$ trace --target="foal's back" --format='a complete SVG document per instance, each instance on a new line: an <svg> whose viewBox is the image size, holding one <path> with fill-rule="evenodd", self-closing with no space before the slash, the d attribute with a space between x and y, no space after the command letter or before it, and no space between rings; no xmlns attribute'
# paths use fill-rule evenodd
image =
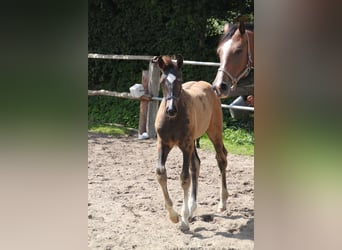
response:
<svg viewBox="0 0 342 250"><path fill-rule="evenodd" d="M196 82L194 81L183 83L183 89L187 94L190 97L185 100L188 107L189 114L190 124L194 124L192 128L194 132L194 137L197 138L204 134L212 124L210 123L217 122L222 123L222 115L221 104L219 98L215 94L210 83L204 81L200 81Z"/></svg>

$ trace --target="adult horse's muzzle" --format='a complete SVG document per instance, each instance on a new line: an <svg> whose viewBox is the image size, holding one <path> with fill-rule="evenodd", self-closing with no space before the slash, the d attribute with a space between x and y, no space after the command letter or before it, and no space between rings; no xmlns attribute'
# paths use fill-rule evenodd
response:
<svg viewBox="0 0 342 250"><path fill-rule="evenodd" d="M223 82L217 83L214 81L212 85L214 86L212 87L214 91L219 98L225 98L229 96L232 86L232 84L227 82Z"/></svg>

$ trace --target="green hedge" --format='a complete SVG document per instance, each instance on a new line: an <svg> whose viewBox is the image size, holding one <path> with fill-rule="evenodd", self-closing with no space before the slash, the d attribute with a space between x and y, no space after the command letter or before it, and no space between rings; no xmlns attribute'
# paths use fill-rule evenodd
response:
<svg viewBox="0 0 342 250"><path fill-rule="evenodd" d="M153 0L137 0L133 1L125 0L88 0L88 49L89 53L143 55L165 55L182 54L185 60L219 62L216 53L216 49L222 28L225 21L232 21L240 14L248 14L253 18L253 1L192 0L188 1L180 0L169 1ZM141 72L148 69L148 62L140 61L88 59L88 89L100 89L113 90L121 92L128 92L131 85L141 82ZM136 128L138 127L139 101L99 96L88 97L88 119L90 123L101 122L113 122ZM216 74L216 68L210 67L184 65L183 70L184 80L203 80L212 82Z"/></svg>

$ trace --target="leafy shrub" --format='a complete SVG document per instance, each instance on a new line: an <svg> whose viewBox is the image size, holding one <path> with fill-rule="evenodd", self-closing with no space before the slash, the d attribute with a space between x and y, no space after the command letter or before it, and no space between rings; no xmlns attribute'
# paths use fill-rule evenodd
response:
<svg viewBox="0 0 342 250"><path fill-rule="evenodd" d="M124 0L88 0L88 53L147 55L165 55L182 54L185 60L206 61L212 62L217 61L216 48L225 21L231 21L242 13L247 13L253 16L254 5L252 0L244 1L235 0L231 1L222 1L202 0L199 4L198 0L174 0L171 5L169 1L145 0L128 1ZM100 89L112 90L120 92L128 92L129 87L135 83L141 82L141 70L148 70L148 62L142 61L133 61L88 59L88 88L93 90ZM128 100L110 97L98 96L88 97L88 119L90 123L101 122L114 122L138 128L139 102L135 100ZM183 70L184 80L203 80L212 82L216 74L216 67L208 67L184 65ZM225 110L225 119L230 116L229 111Z"/></svg>

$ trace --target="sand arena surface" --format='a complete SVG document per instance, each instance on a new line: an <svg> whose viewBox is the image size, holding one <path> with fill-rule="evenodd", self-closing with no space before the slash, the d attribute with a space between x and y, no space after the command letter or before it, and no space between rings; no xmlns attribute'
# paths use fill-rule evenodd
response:
<svg viewBox="0 0 342 250"><path fill-rule="evenodd" d="M155 176L155 170L157 163L157 155L156 140L138 140L136 136L116 137L92 133L88 133L88 244L90 249L232 249L253 249L254 245L254 157L228 154L227 183L229 195L227 203L227 211L220 213L216 212L219 200L220 178L214 152L198 148L198 153L201 160L197 206L194 219L190 224L190 231L183 233L178 228L179 224L174 224L168 219L161 190ZM175 208L179 214L181 208L183 193L179 179L182 163L182 154L178 148L174 148L171 152L166 163L169 192Z"/></svg>

